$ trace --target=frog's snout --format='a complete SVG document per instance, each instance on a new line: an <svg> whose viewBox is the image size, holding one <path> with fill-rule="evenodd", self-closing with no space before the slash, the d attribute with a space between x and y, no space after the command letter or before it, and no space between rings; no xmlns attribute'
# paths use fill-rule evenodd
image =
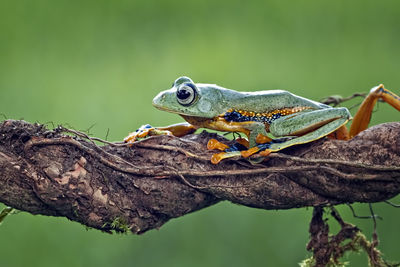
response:
<svg viewBox="0 0 400 267"><path fill-rule="evenodd" d="M153 98L152 102L153 106L157 107L161 105L161 100L162 96L161 93L159 94L155 97Z"/></svg>
<svg viewBox="0 0 400 267"><path fill-rule="evenodd" d="M162 91L164 92L161 92L153 98L152 102L153 106L159 109L164 110L168 110L172 109L173 105L173 102L177 100L174 99L174 95L172 92L166 91Z"/></svg>
<svg viewBox="0 0 400 267"><path fill-rule="evenodd" d="M157 107L158 108L164 107L166 106L166 102L167 94L166 96L165 92L160 92L159 94L154 97L152 102L153 106Z"/></svg>

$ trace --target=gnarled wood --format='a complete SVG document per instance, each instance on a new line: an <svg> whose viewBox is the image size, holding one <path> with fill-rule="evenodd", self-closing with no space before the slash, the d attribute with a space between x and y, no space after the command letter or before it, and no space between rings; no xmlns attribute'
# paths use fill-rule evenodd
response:
<svg viewBox="0 0 400 267"><path fill-rule="evenodd" d="M180 138L169 136L152 137L129 146L108 144L99 147L91 140L80 137L74 137L63 134L64 128L48 130L42 125L32 124L22 121L6 120L0 124L0 201L12 207L36 214L63 216L88 226L107 231L113 230L122 231L129 229L134 233L141 233L160 226L170 219L198 210L224 200L247 206L265 209L283 209L357 202L377 202L391 198L400 192L400 123L389 123L372 127L350 141L323 139L306 145L296 146L274 154L261 164L253 165L242 159L226 160L217 165L211 164L209 159L213 152L206 149L206 143L211 138L216 138L215 134L205 132Z"/></svg>

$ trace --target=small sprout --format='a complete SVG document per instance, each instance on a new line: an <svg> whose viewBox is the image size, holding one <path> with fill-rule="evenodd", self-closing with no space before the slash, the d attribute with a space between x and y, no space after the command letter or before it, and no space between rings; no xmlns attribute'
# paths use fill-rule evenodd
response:
<svg viewBox="0 0 400 267"><path fill-rule="evenodd" d="M111 228L112 231L113 229L116 233L120 233L127 234L131 229L124 218L120 217L116 217L111 223L107 222L108 223L103 224L102 228Z"/></svg>

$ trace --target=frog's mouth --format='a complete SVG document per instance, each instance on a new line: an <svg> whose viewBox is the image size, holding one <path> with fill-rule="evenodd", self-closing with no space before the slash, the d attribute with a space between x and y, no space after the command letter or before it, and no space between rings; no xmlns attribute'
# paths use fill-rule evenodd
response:
<svg viewBox="0 0 400 267"><path fill-rule="evenodd" d="M198 117L202 117L200 116L192 115L188 115L187 113L180 111L179 111L162 106L156 105L158 104L153 103L153 106L160 110L175 114L179 115L183 117L194 117L192 118Z"/></svg>
<svg viewBox="0 0 400 267"><path fill-rule="evenodd" d="M171 113L177 114L180 115L184 113L180 112L179 112L175 110L168 108L164 106L159 105L153 101L153 106L160 110L165 111Z"/></svg>

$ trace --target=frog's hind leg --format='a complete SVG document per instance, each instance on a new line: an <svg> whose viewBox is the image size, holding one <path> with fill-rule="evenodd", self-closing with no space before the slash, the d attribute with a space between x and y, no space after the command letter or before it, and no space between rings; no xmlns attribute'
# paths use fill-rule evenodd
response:
<svg viewBox="0 0 400 267"><path fill-rule="evenodd" d="M328 108L326 109L316 110L293 115L291 116L282 117L274 121L270 126L270 130L273 135L277 137L291 137L284 140L284 139L280 142L272 142L266 146L266 153L275 152L294 145L302 144L314 141L330 134L341 128L351 118L349 111L345 108Z"/></svg>
<svg viewBox="0 0 400 267"><path fill-rule="evenodd" d="M224 152L212 155L212 163L216 164L223 159L239 156L247 158L254 154L259 153L260 156L267 156L270 152L275 152L294 145L308 143L328 135L336 131L344 125L351 118L350 114L346 108L327 108L323 109L293 114L279 118L271 123L269 129L271 134L278 138L272 140L265 134L265 128L260 128L262 124L256 123L247 126L251 131L249 138L250 144L248 148L235 149L226 145L220 147L216 145L211 148L216 148Z"/></svg>
<svg viewBox="0 0 400 267"><path fill-rule="evenodd" d="M362 103L359 109L355 115L349 132L349 139L355 136L359 133L367 128L370 121L373 109L378 99L381 99L400 111L400 97L392 92L384 88L383 84L375 87L371 89L369 93Z"/></svg>

